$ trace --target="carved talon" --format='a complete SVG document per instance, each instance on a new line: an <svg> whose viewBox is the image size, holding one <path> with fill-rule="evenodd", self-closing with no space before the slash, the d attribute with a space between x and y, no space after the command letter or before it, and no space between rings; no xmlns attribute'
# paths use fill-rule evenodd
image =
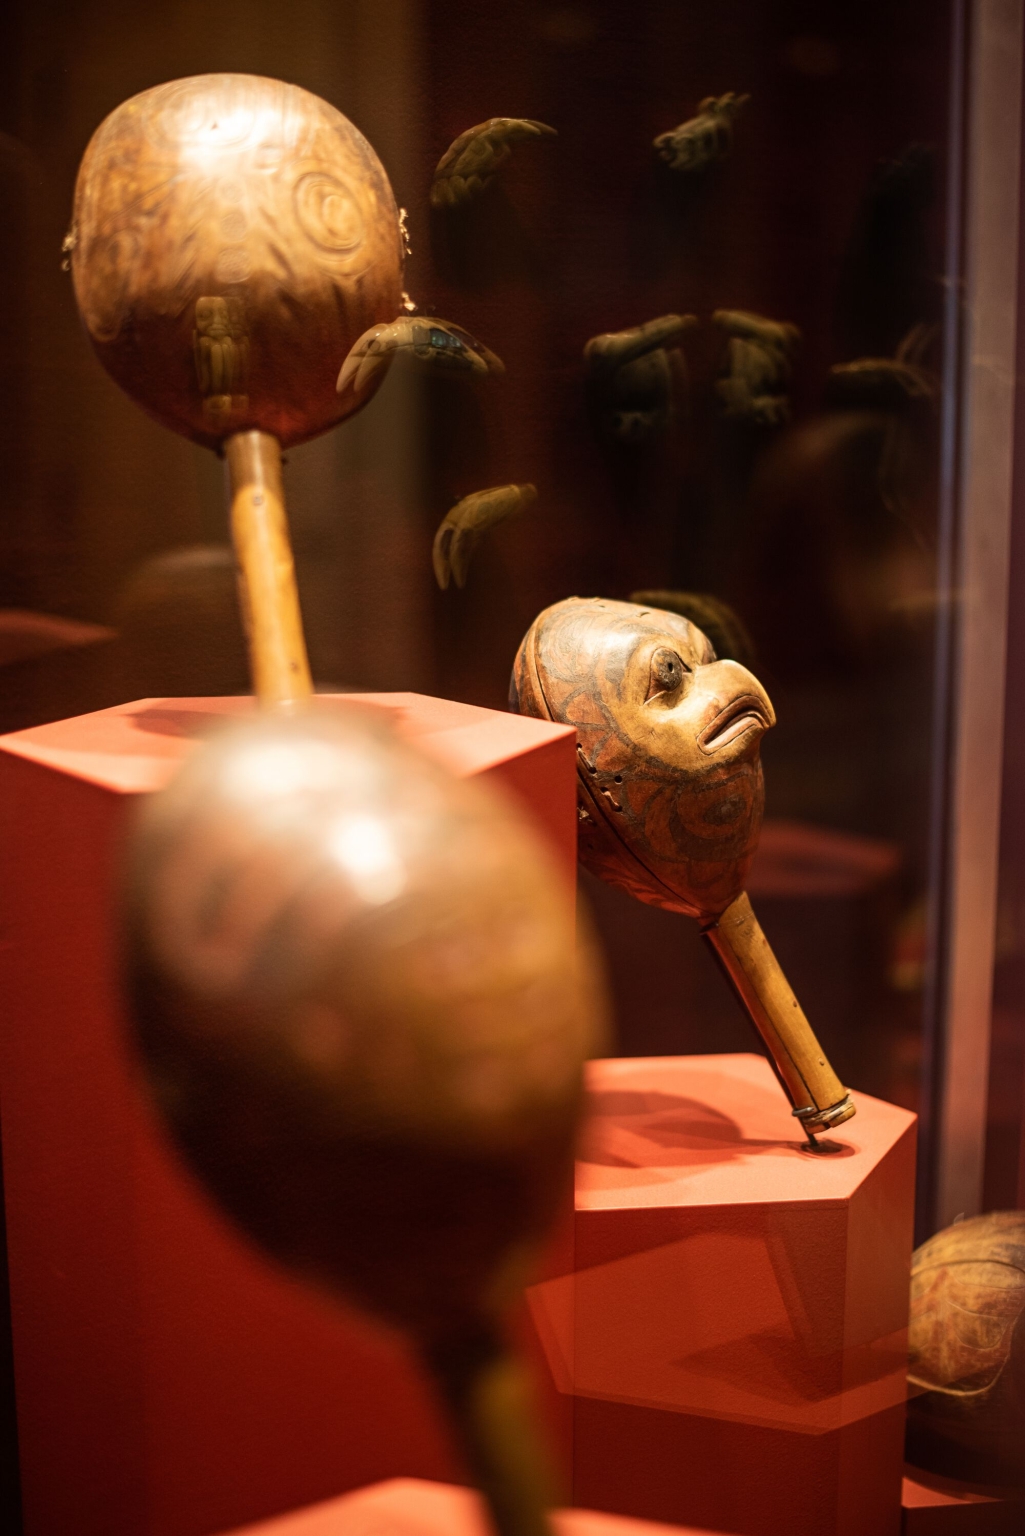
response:
<svg viewBox="0 0 1025 1536"><path fill-rule="evenodd" d="M713 313L712 320L729 337L723 368L715 387L725 406L727 416L742 418L765 425L780 425L790 418L790 401L785 388L792 375L791 359L800 337L800 330L790 323L771 320L754 313L740 310L718 310Z"/></svg>
<svg viewBox="0 0 1025 1536"><path fill-rule="evenodd" d="M590 339L584 349L584 358L592 377L612 372L630 362L653 351L676 343L686 330L693 328L699 323L694 315L669 314L637 326L616 332L601 334Z"/></svg>
<svg viewBox="0 0 1025 1536"><path fill-rule="evenodd" d="M523 140L557 136L556 130L539 121L522 118L496 117L474 126L456 138L439 163L435 171L430 194L431 205L436 208L453 207L471 202L487 188L497 173L511 156L510 144Z"/></svg>
<svg viewBox="0 0 1025 1536"><path fill-rule="evenodd" d="M637 444L665 430L674 417L678 378L684 375L683 361L676 361L676 383L667 348L677 345L685 331L697 325L695 316L669 314L629 329L595 336L586 344L583 355L589 378L589 387L602 433L623 442Z"/></svg>
<svg viewBox="0 0 1025 1536"><path fill-rule="evenodd" d="M460 589L464 587L473 552L480 537L485 530L526 509L536 498L536 488L531 484L509 484L474 493L460 500L449 512L438 528L433 545L433 568L440 589L447 589L451 577Z"/></svg>
<svg viewBox="0 0 1025 1536"><path fill-rule="evenodd" d="M652 143L656 153L672 170L684 173L702 171L715 161L724 159L732 148L734 120L751 97L728 91L722 97L708 97L700 102L697 115L656 138Z"/></svg>
<svg viewBox="0 0 1025 1536"><path fill-rule="evenodd" d="M403 315L392 322L371 327L355 342L340 370L336 387L340 394L350 387L357 395L362 393L389 368L397 352L406 353L435 370L470 373L483 378L504 372L504 365L496 355L462 328L441 319L417 315Z"/></svg>

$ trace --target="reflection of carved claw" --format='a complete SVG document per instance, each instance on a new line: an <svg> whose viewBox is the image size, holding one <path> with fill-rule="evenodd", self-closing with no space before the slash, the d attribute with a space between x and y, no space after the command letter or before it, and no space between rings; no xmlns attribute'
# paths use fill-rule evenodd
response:
<svg viewBox="0 0 1025 1536"><path fill-rule="evenodd" d="M800 337L800 330L790 323L775 321L751 312L738 310L715 310L712 320L728 337L723 367L715 387L728 416L768 426L778 426L790 419L790 403L785 388L792 374L791 359Z"/></svg>
<svg viewBox="0 0 1025 1536"><path fill-rule="evenodd" d="M727 157L732 146L733 121L750 99L748 95L729 92L720 97L708 97L700 102L697 115L658 137L652 142L656 153L672 170L683 172L701 171L714 162Z"/></svg>
<svg viewBox="0 0 1025 1536"><path fill-rule="evenodd" d="M632 592L628 600L644 607L666 610L679 614L697 626L710 640L718 660L733 660L750 669L756 665L755 648L746 627L734 609L713 594L661 589Z"/></svg>
<svg viewBox="0 0 1025 1536"><path fill-rule="evenodd" d="M536 498L536 488L531 484L511 484L490 488L470 495L460 500L449 512L437 530L432 553L434 572L440 588L446 590L451 576L459 589L464 587L473 551L480 536L485 530L526 509Z"/></svg>
<svg viewBox="0 0 1025 1536"><path fill-rule="evenodd" d="M791 323L774 321L750 311L721 309L713 312L712 321L728 334L742 339L756 341L766 346L789 355L794 349L801 336L800 329Z"/></svg>
<svg viewBox="0 0 1025 1536"><path fill-rule="evenodd" d="M941 392L941 380L926 364L926 357L936 338L939 327L923 322L913 325L902 339L893 358L866 357L831 367L825 395L826 404L851 408L864 408L895 412L908 412L920 404L935 405Z"/></svg>
<svg viewBox="0 0 1025 1536"><path fill-rule="evenodd" d="M610 373L642 355L677 342L685 331L697 325L696 316L670 314L619 332L601 334L589 340L584 349L584 359L592 376Z"/></svg>
<svg viewBox="0 0 1025 1536"><path fill-rule="evenodd" d="M436 208L451 207L469 203L484 190L511 155L510 145L516 141L556 136L556 130L539 121L520 118L495 117L468 129L453 142L436 168L430 194L431 205Z"/></svg>
<svg viewBox="0 0 1025 1536"><path fill-rule="evenodd" d="M373 326L356 341L341 368L336 386L339 394L351 387L357 395L362 394L389 367L397 352L405 353L436 370L469 373L481 377L504 373L504 366L498 357L468 333L452 323L432 317L404 315L392 323Z"/></svg>
<svg viewBox="0 0 1025 1536"><path fill-rule="evenodd" d="M890 358L862 358L851 362L831 366L824 397L828 405L899 412L908 409L917 402L934 403L939 393L939 381L925 369Z"/></svg>
<svg viewBox="0 0 1025 1536"><path fill-rule="evenodd" d="M622 331L597 335L586 344L583 356L588 375L588 388L599 431L606 437L637 446L664 433L674 418L678 395L687 376L681 354L674 354L672 364L668 349L678 345L684 332L697 324L695 317L670 314Z"/></svg>

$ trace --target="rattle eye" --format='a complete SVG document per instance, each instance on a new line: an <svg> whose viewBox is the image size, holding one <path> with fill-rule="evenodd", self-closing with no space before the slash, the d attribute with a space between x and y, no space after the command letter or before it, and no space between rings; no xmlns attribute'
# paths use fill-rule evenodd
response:
<svg viewBox="0 0 1025 1536"><path fill-rule="evenodd" d="M660 693L672 691L678 688L689 669L676 652L668 648L660 648L652 655L648 699Z"/></svg>

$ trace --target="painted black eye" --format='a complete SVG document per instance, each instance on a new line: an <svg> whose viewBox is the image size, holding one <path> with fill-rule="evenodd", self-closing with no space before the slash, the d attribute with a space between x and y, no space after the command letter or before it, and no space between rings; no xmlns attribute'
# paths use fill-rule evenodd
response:
<svg viewBox="0 0 1025 1536"><path fill-rule="evenodd" d="M689 669L676 652L665 647L656 650L652 657L648 696L650 698L661 692L669 692L678 688Z"/></svg>

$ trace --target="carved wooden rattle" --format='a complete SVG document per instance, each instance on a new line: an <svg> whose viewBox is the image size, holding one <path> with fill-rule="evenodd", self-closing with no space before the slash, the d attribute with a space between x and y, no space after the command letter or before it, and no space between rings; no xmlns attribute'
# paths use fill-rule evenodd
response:
<svg viewBox="0 0 1025 1536"><path fill-rule="evenodd" d="M503 1339L503 1320L571 1183L585 1059L599 1043L602 997L588 955L577 956L572 897L525 824L479 784L454 779L353 708L342 721L311 713L284 722L264 715L206 744L143 813L132 847L127 889L128 950L135 1030L159 1106L181 1150L224 1209L276 1259L411 1332L437 1382L501 1536L544 1536L546 1486L518 1368Z"/></svg>
<svg viewBox="0 0 1025 1536"><path fill-rule="evenodd" d="M533 623L518 652L512 680L511 708L577 728L579 848L581 862L595 874L645 902L695 917L762 1038L804 1130L810 1134L834 1128L855 1114L854 1104L828 1062L757 921L744 887L759 835L765 798L759 742L776 717L763 687L747 669L732 661L718 661L703 631L678 614L625 602L572 598L546 609Z"/></svg>
<svg viewBox="0 0 1025 1536"><path fill-rule="evenodd" d="M99 359L119 385L158 422L225 454L230 482L232 532L241 574L255 692L265 704L282 705L307 697L311 687L281 485L281 448L315 437L367 402L377 386L339 396L335 386L340 362L368 327L392 321L401 308L403 243L396 206L386 174L371 146L341 113L309 92L276 80L240 74L210 74L163 84L129 99L103 121L88 146L77 177L72 228L67 241L80 313Z"/></svg>

